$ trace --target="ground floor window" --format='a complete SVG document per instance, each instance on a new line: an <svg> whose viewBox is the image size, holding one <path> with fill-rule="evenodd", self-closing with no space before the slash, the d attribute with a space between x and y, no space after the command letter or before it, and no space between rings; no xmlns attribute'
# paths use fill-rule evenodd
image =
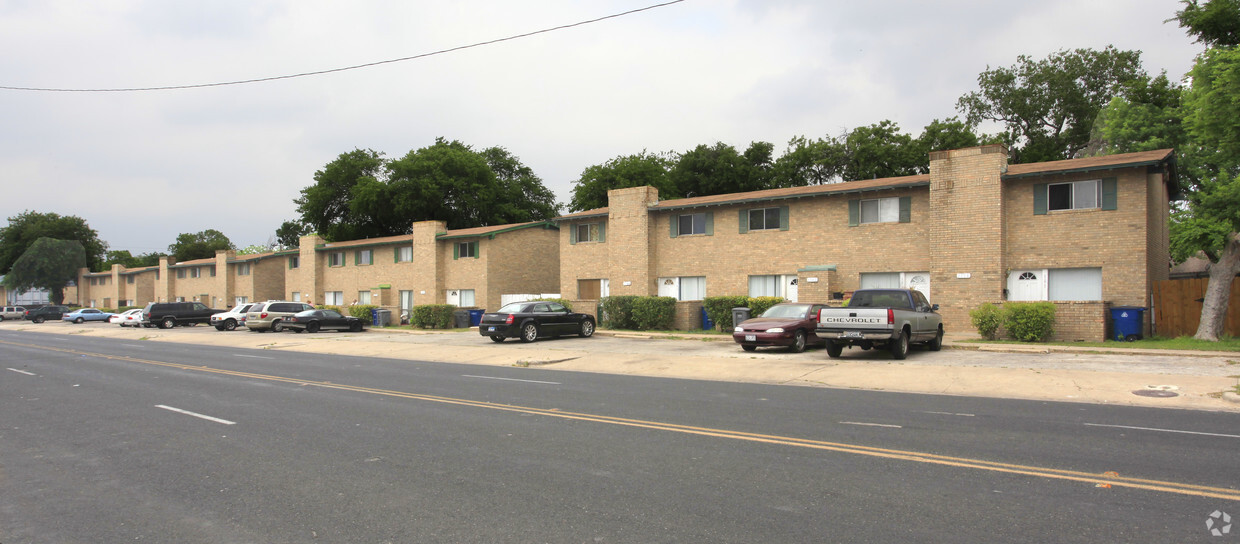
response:
<svg viewBox="0 0 1240 544"><path fill-rule="evenodd" d="M1013 270L1008 276L1008 301L1103 301L1101 268L1063 268L1061 269L1033 269Z"/></svg>
<svg viewBox="0 0 1240 544"><path fill-rule="evenodd" d="M703 275L694 277L664 277L658 279L658 295L672 297L682 301L701 300L705 298L706 290L706 279Z"/></svg>
<svg viewBox="0 0 1240 544"><path fill-rule="evenodd" d="M859 289L911 289L919 291L930 300L930 277L928 272L880 272L876 273L860 273Z"/></svg>
<svg viewBox="0 0 1240 544"><path fill-rule="evenodd" d="M798 280L796 275L750 275L748 283L750 297L781 297L792 302L797 302L797 286Z"/></svg>
<svg viewBox="0 0 1240 544"><path fill-rule="evenodd" d="M365 305L371 304L371 291L367 290L359 291L356 300L358 304Z"/></svg>
<svg viewBox="0 0 1240 544"><path fill-rule="evenodd" d="M244 296L236 296L235 299L235 305L239 305L244 304L248 302L248 297Z"/></svg>
<svg viewBox="0 0 1240 544"><path fill-rule="evenodd" d="M298 302L302 301L301 300L301 293L296 291L291 293L291 301Z"/></svg>
<svg viewBox="0 0 1240 544"><path fill-rule="evenodd" d="M471 289L453 289L447 291L447 304L459 307L475 307L475 291Z"/></svg>
<svg viewBox="0 0 1240 544"><path fill-rule="evenodd" d="M339 306L344 305L343 291L327 291L324 295L324 304L328 305Z"/></svg>
<svg viewBox="0 0 1240 544"><path fill-rule="evenodd" d="M587 279L583 280L578 280L578 300L599 300L600 298L609 296L609 280L605 279Z"/></svg>
<svg viewBox="0 0 1240 544"><path fill-rule="evenodd" d="M401 290L399 293L399 301L401 312L408 312L413 306L413 290Z"/></svg>

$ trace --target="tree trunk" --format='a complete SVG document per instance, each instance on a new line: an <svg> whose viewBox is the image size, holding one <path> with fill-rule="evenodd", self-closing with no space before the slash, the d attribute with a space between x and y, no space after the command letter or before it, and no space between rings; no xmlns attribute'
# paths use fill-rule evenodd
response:
<svg viewBox="0 0 1240 544"><path fill-rule="evenodd" d="M1231 290L1232 282L1240 271L1240 241L1237 237L1237 233L1232 233L1218 261L1210 265L1209 270L1210 276L1207 285L1199 327L1194 339L1210 341L1217 341L1224 330Z"/></svg>

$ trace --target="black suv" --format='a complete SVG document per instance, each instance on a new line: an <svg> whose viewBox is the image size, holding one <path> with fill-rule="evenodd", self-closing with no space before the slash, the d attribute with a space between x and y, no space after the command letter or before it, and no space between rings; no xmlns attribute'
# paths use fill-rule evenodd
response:
<svg viewBox="0 0 1240 544"><path fill-rule="evenodd" d="M146 322L164 329L172 328L178 325L188 325L200 323L208 323L212 314L219 313L226 310L212 309L199 302L174 302L170 303L148 303L143 310L143 317Z"/></svg>
<svg viewBox="0 0 1240 544"><path fill-rule="evenodd" d="M25 311L24 319L30 320L35 323L41 323L48 319L61 320L64 314L69 312L69 307L61 305L50 305Z"/></svg>

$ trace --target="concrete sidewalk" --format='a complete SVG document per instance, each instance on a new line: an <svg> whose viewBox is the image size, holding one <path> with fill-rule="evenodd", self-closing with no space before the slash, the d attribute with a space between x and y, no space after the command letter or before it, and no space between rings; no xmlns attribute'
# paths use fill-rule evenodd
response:
<svg viewBox="0 0 1240 544"><path fill-rule="evenodd" d="M961 342L968 337L949 337L942 352L914 349L905 361L896 361L881 350L847 350L843 358L829 359L821 348L794 355L781 350L741 351L727 335L670 334L599 331L593 339L562 338L526 344L514 341L495 344L475 332L414 331L406 329L376 329L361 333L321 333L317 334L220 332L204 327L171 329L127 329L105 324L43 324L7 321L0 323L0 330L42 332L127 339L396 359L606 373L641 376L873 390L1240 412L1240 397L1233 392L1240 381L1240 353L1036 346Z"/></svg>

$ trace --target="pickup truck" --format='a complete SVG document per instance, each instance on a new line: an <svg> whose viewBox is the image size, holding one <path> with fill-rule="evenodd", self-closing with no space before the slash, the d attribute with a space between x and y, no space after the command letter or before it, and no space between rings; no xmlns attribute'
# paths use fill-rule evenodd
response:
<svg viewBox="0 0 1240 544"><path fill-rule="evenodd" d="M815 335L826 340L826 349L829 357L835 358L840 356L844 347L858 346L864 350L880 346L886 347L896 359L901 360L906 358L910 343L923 343L932 351L941 350L943 331L941 316L937 313L938 305L931 305L920 291L905 289L863 289L855 292L845 308L825 308L820 311Z"/></svg>

